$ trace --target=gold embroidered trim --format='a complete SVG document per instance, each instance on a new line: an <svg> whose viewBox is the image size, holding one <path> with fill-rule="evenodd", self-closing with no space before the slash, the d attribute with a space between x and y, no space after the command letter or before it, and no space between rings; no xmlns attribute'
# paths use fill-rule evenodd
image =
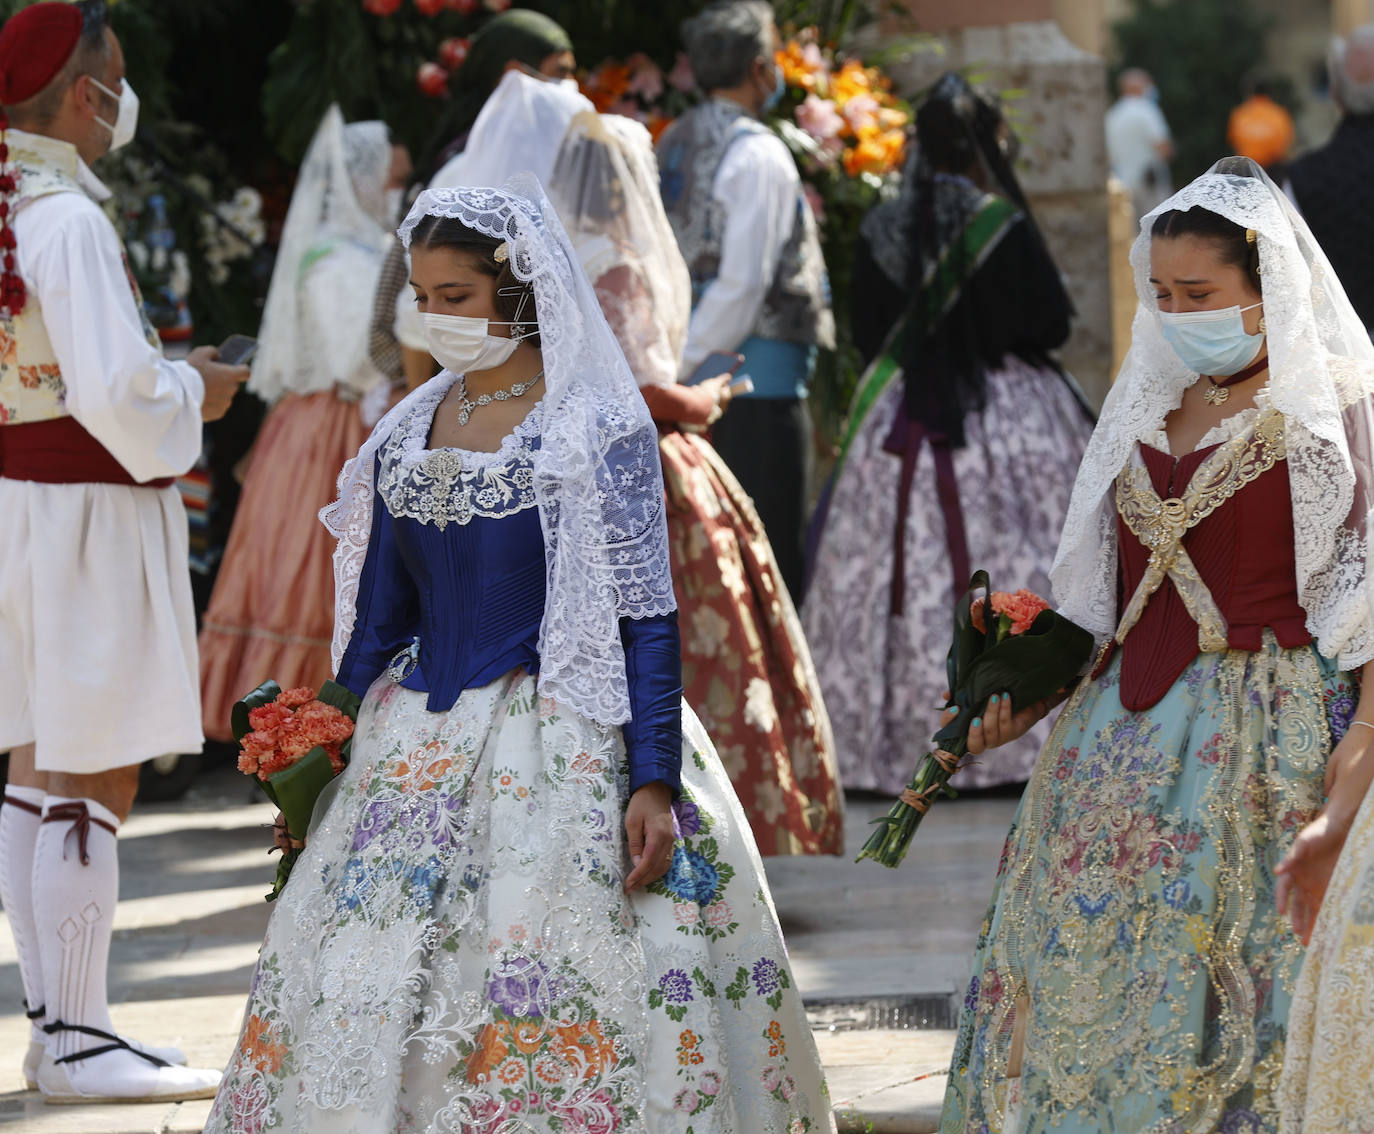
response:
<svg viewBox="0 0 1374 1134"><path fill-rule="evenodd" d="M1196 471L1182 497L1160 499L1138 452L1116 482L1116 509L1129 529L1151 551L1145 574L1123 613L1115 638L1121 643L1140 618L1149 599L1167 579L1172 579L1190 617L1198 624L1199 649L1203 652L1220 652L1228 648L1226 622L1182 543L1189 530L1286 456L1282 414L1269 409L1261 414L1252 427L1219 447Z"/></svg>

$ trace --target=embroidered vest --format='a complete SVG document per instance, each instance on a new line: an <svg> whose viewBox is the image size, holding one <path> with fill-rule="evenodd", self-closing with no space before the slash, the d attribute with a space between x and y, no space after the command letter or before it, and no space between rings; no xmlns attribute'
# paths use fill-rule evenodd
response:
<svg viewBox="0 0 1374 1134"><path fill-rule="evenodd" d="M8 319L0 317L0 425L19 425L68 417L65 383L48 334L37 295L31 290L21 315ZM11 166L19 183L12 207L16 215L36 200L60 192L86 193L77 178L77 155L71 145L13 129L7 132ZM125 269L149 342L160 350L160 340L143 311L142 297L125 257Z"/></svg>
<svg viewBox="0 0 1374 1134"><path fill-rule="evenodd" d="M1249 429L1228 441L1176 459L1144 444L1116 482L1121 586L1126 603L1115 638L1122 650L1121 699L1125 708L1141 711L1157 703L1200 651L1259 650L1267 627L1282 647L1293 648L1310 643L1305 614L1298 601L1294 553L1294 529L1281 414L1269 409Z"/></svg>
<svg viewBox="0 0 1374 1134"><path fill-rule="evenodd" d="M695 301L719 272L727 208L712 195L716 175L731 145L750 134L771 134L767 127L727 100L710 100L677 119L657 145L664 205L691 274ZM834 346L834 323L824 260L812 211L799 186L795 203L796 221L752 333L766 339L826 347Z"/></svg>

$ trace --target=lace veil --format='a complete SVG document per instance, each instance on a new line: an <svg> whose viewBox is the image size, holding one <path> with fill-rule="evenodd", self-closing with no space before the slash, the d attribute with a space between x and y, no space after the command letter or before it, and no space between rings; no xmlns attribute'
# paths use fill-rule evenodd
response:
<svg viewBox="0 0 1374 1134"><path fill-rule="evenodd" d="M626 117L585 112L574 118L560 149L550 183L550 196L639 384L664 386L676 383L691 311L691 279L660 198L658 170L650 135L642 125Z"/></svg>
<svg viewBox="0 0 1374 1134"><path fill-rule="evenodd" d="M618 725L631 719L620 619L666 615L676 610L669 564L664 496L656 429L568 237L536 180L521 174L501 188L431 189L421 194L398 232L408 248L413 229L426 214L455 218L469 228L507 242L514 275L532 285L538 315L545 372L541 442L534 461L535 492L546 544L548 592L539 644L541 692L600 724ZM444 372L408 396L384 418L339 478L339 499L320 513L322 520L339 541L335 553L336 615L333 656L336 669L353 628L358 585L373 521L375 454L400 421L413 410L433 403L453 377Z"/></svg>
<svg viewBox="0 0 1374 1134"><path fill-rule="evenodd" d="M305 392L328 388L343 375L334 372L336 351L330 331L348 324L331 318L321 327L318 312L303 311L302 281L313 260L336 245L352 245L371 253L379 268L395 218L387 214L386 189L391 163L391 143L386 125L378 120L345 125L337 103L327 110L304 158L290 203L263 314L258 351L248 389L270 403L289 391ZM351 283L357 291L365 288L355 279Z"/></svg>
<svg viewBox="0 0 1374 1134"><path fill-rule="evenodd" d="M1154 291L1149 284L1151 227L1156 216L1170 210L1206 209L1256 233L1271 376L1261 397L1283 414L1295 531L1297 593L1320 651L1350 669L1374 658L1374 582L1369 575L1374 498L1374 347L1311 231L1278 187L1249 159L1227 158L1145 216L1131 255L1139 300L1130 348L1083 458L1051 577L1059 609L1103 640L1116 630L1117 531L1112 489L1138 441L1159 429L1198 375L1188 370L1163 337Z"/></svg>
<svg viewBox="0 0 1374 1134"><path fill-rule="evenodd" d="M576 114L594 110L589 100L578 91L575 84L539 78L518 69L507 72L483 106L463 151L439 169L430 183L431 187L491 186L503 184L519 172L532 173L542 186L548 185L556 155L573 118Z"/></svg>

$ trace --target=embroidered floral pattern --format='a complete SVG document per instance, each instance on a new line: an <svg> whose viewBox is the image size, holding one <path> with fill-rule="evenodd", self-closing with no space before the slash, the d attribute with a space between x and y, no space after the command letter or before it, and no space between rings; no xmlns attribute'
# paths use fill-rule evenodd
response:
<svg viewBox="0 0 1374 1134"><path fill-rule="evenodd" d="M363 702L351 762L318 815L307 848L274 912L252 989L243 1035L206 1130L295 1130L341 1122L356 1134L790 1134L791 1131L834 1130L816 1054L767 898L760 863L742 838L743 820L700 727L688 713L684 725L684 793L673 814L680 833L676 885L689 895L695 926L685 932L675 912L690 902L662 886L626 899L621 887L629 867L623 831L626 763L619 732L592 724L535 693L535 679L520 672L464 694L448 714L427 713L424 696L380 680Z"/></svg>
<svg viewBox="0 0 1374 1134"><path fill-rule="evenodd" d="M538 448L541 407L536 406L493 454L451 449L425 449L433 414L429 411L413 413L404 420L382 450L378 492L394 518L409 517L423 524L432 523L441 531L451 522L465 525L474 517L497 518L538 506L534 489L533 453Z"/></svg>
<svg viewBox="0 0 1374 1134"><path fill-rule="evenodd" d="M1039 762L1016 819L991 912L978 944L941 1127L948 1134L1000 1127L1016 1019L1026 1026L1022 1058L1023 1131L1133 1130L1196 1134L1232 1129L1276 1134L1275 1072L1282 1061L1289 1004L1302 951L1273 904L1274 870L1301 825L1319 806L1330 735L1327 708L1349 690L1348 680L1309 648L1282 650L1268 632L1261 651L1200 655L1159 704L1144 713L1123 710L1118 694L1119 656L1068 704Z"/></svg>

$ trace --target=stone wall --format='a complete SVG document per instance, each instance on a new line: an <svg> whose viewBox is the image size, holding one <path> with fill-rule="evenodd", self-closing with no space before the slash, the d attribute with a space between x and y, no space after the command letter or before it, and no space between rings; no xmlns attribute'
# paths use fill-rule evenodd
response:
<svg viewBox="0 0 1374 1134"><path fill-rule="evenodd" d="M907 93L925 88L947 69L965 69L994 89L1024 92L1010 106L1023 142L1018 174L1078 309L1073 334L1060 356L1094 402L1099 404L1111 382L1112 348L1107 211L1107 167L1103 122L1106 106L1104 61L1070 43L1052 18L989 26L961 27L938 32L944 51L920 50L889 66L895 81Z"/></svg>

